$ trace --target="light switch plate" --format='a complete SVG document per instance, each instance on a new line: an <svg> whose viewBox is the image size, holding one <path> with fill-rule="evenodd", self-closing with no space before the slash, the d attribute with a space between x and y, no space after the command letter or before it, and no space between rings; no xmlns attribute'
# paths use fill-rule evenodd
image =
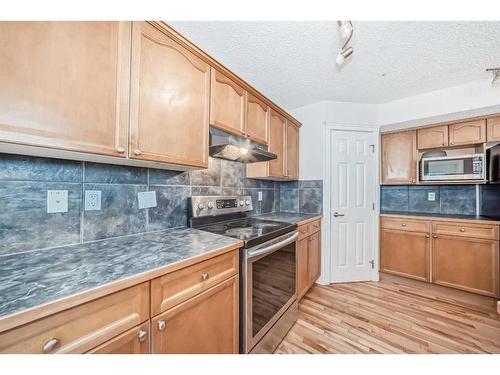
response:
<svg viewBox="0 0 500 375"><path fill-rule="evenodd" d="M85 211L101 210L101 191L93 190L86 190L85 193Z"/></svg>
<svg viewBox="0 0 500 375"><path fill-rule="evenodd" d="M149 208L156 207L157 205L156 196L156 192L154 191L149 191L145 192L138 192L138 201L139 209Z"/></svg>
<svg viewBox="0 0 500 375"><path fill-rule="evenodd" d="M428 192L428 201L435 201L436 199L436 193L434 192Z"/></svg>
<svg viewBox="0 0 500 375"><path fill-rule="evenodd" d="M262 201L263 199L262 191L259 191L258 194L258 201Z"/></svg>
<svg viewBox="0 0 500 375"><path fill-rule="evenodd" d="M61 213L68 212L68 190L47 190L47 213Z"/></svg>

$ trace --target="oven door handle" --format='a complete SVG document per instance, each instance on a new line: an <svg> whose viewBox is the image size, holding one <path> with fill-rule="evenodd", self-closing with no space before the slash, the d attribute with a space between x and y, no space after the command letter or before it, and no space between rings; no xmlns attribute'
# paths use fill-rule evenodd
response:
<svg viewBox="0 0 500 375"><path fill-rule="evenodd" d="M295 232L292 236L284 240L266 247L265 248L254 251L248 253L248 259L250 259L267 254L271 253L291 243L295 242L299 235L299 233Z"/></svg>

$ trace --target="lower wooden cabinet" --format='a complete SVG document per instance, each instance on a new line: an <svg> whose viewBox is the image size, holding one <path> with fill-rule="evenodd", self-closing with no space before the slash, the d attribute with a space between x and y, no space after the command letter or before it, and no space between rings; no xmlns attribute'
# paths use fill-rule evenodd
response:
<svg viewBox="0 0 500 375"><path fill-rule="evenodd" d="M411 218L382 217L380 235L380 271L419 280L493 297L500 297L499 254L500 250L499 241L499 225L490 222L454 221Z"/></svg>
<svg viewBox="0 0 500 375"><path fill-rule="evenodd" d="M499 245L498 241L472 238L462 238L457 236L435 235L432 244L433 248L432 279L434 283L461 289L472 292L492 296L499 296Z"/></svg>
<svg viewBox="0 0 500 375"><path fill-rule="evenodd" d="M90 351L86 354L149 354L149 343L150 342L149 335L149 320L141 325L137 326Z"/></svg>
<svg viewBox="0 0 500 375"><path fill-rule="evenodd" d="M159 315L153 318L151 322L152 326L152 353L171 354L222 354L239 353L239 303L238 294L239 283L238 274Z"/></svg>
<svg viewBox="0 0 500 375"><path fill-rule="evenodd" d="M307 224L300 225L298 229L299 231L299 239L297 247L297 293L298 299L302 298L305 294L314 284L320 275L321 271L321 241L320 220Z"/></svg>
<svg viewBox="0 0 500 375"><path fill-rule="evenodd" d="M102 344L109 342L115 337L149 319L149 281L69 309L0 334L0 353L20 353L41 354L64 353L85 353Z"/></svg>
<svg viewBox="0 0 500 375"><path fill-rule="evenodd" d="M387 229L381 229L380 264L380 271L424 281L429 281L429 271L430 235L426 233L412 232L407 232L399 230Z"/></svg>

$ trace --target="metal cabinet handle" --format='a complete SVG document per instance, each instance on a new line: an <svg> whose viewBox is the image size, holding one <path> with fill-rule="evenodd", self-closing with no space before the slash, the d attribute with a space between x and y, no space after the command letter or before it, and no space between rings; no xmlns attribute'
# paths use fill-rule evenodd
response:
<svg viewBox="0 0 500 375"><path fill-rule="evenodd" d="M465 232L465 229L464 228L460 228L460 232Z"/></svg>
<svg viewBox="0 0 500 375"><path fill-rule="evenodd" d="M201 275L203 281L205 281L209 279L209 274L207 273L203 273L202 276Z"/></svg>
<svg viewBox="0 0 500 375"><path fill-rule="evenodd" d="M166 322L163 320L159 320L158 323L158 330L160 331L164 331L166 327Z"/></svg>
<svg viewBox="0 0 500 375"><path fill-rule="evenodd" d="M125 148L123 147L117 147L116 150L119 154L120 152L120 154L125 152Z"/></svg>
<svg viewBox="0 0 500 375"><path fill-rule="evenodd" d="M452 142L449 143L452 145L454 145L456 143L452 141Z"/></svg>
<svg viewBox="0 0 500 375"><path fill-rule="evenodd" d="M244 131L243 131L240 133L244 136L246 136L246 132Z"/></svg>
<svg viewBox="0 0 500 375"><path fill-rule="evenodd" d="M342 214L341 214L337 212L334 212L333 215L335 217L342 217L346 215Z"/></svg>
<svg viewBox="0 0 500 375"><path fill-rule="evenodd" d="M402 227L406 227L406 223L402 223L402 225L401 223Z"/></svg>
<svg viewBox="0 0 500 375"><path fill-rule="evenodd" d="M56 338L52 338L45 343L42 349L43 351L43 353L47 354L51 352L60 344L60 340Z"/></svg>
<svg viewBox="0 0 500 375"><path fill-rule="evenodd" d="M148 334L148 332L143 330L140 330L138 334L138 338L140 342L142 342L146 341Z"/></svg>
<svg viewBox="0 0 500 375"><path fill-rule="evenodd" d="M424 237L429 238L430 238L430 235L427 235Z"/></svg>
<svg viewBox="0 0 500 375"><path fill-rule="evenodd" d="M437 235L433 235L433 239L434 237L435 239L439 237Z"/></svg>
<svg viewBox="0 0 500 375"><path fill-rule="evenodd" d="M137 156L141 155L142 153L140 149L136 149L135 151L134 149L134 154Z"/></svg>
<svg viewBox="0 0 500 375"><path fill-rule="evenodd" d="M250 133L246 133L246 136L249 137L252 135Z"/></svg>

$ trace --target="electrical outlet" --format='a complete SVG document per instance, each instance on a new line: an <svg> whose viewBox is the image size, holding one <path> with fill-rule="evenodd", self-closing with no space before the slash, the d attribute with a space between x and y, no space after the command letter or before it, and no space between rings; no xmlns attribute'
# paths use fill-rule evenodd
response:
<svg viewBox="0 0 500 375"><path fill-rule="evenodd" d="M148 191L146 192L138 192L138 201L139 209L157 207L156 195L156 191Z"/></svg>
<svg viewBox="0 0 500 375"><path fill-rule="evenodd" d="M101 191L93 190L86 190L85 193L85 211L101 210Z"/></svg>
<svg viewBox="0 0 500 375"><path fill-rule="evenodd" d="M428 201L435 201L436 199L436 193L434 192L428 192Z"/></svg>
<svg viewBox="0 0 500 375"><path fill-rule="evenodd" d="M263 199L262 191L259 191L258 194L258 201L262 201Z"/></svg>
<svg viewBox="0 0 500 375"><path fill-rule="evenodd" d="M47 213L61 213L68 212L68 190L47 190Z"/></svg>

